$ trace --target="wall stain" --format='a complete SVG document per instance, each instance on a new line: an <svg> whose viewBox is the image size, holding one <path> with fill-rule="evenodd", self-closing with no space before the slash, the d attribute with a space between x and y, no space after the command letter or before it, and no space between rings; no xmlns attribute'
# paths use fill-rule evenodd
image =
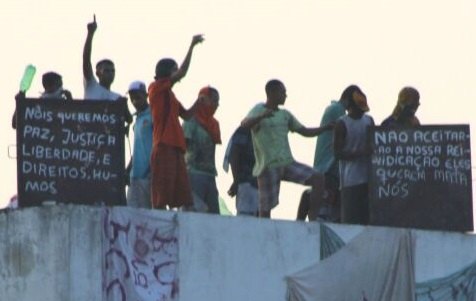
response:
<svg viewBox="0 0 476 301"><path fill-rule="evenodd" d="M25 277L29 275L35 266L36 262L35 257L34 247L31 241L27 240L22 242L13 242L9 245L8 252L4 252L4 262L8 265L9 277Z"/></svg>

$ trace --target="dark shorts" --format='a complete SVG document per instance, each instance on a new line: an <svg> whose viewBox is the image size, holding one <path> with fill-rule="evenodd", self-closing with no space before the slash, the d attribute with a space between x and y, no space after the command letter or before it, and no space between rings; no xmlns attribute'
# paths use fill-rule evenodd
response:
<svg viewBox="0 0 476 301"><path fill-rule="evenodd" d="M349 224L361 224L366 225L369 221L369 204L368 187L368 183L347 187L341 188L341 222Z"/></svg>
<svg viewBox="0 0 476 301"><path fill-rule="evenodd" d="M216 182L215 176L207 175L193 172L189 172L190 183L191 183L194 207L197 212L203 212L214 213L219 214L219 206L218 199L219 197Z"/></svg>

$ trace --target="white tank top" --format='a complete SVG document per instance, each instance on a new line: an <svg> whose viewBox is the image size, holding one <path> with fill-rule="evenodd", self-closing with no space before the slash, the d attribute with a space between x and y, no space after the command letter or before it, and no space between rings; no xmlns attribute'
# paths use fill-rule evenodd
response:
<svg viewBox="0 0 476 301"><path fill-rule="evenodd" d="M346 115L339 118L344 122L346 129L346 136L343 151L348 152L361 152L365 150L367 146L368 140L369 127L374 125L373 120L370 116L364 114L360 119L353 119ZM341 188L364 184L368 182L368 177L370 160L370 156L366 157L362 157L352 160L339 160L340 184Z"/></svg>

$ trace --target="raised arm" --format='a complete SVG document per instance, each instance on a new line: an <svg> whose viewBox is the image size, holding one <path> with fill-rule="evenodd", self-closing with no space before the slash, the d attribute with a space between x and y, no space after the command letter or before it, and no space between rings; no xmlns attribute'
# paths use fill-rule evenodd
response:
<svg viewBox="0 0 476 301"><path fill-rule="evenodd" d="M172 85L184 78L188 71L190 64L194 47L198 44L204 41L203 35L200 34L198 35L193 36L192 41L190 45L184 60L178 70L171 75L171 79Z"/></svg>
<svg viewBox="0 0 476 301"><path fill-rule="evenodd" d="M17 123L17 110L15 106L15 110L12 116L12 128L15 129L16 129ZM26 95L25 92L19 91L20 92L15 95L15 100L17 101L23 99L25 99Z"/></svg>
<svg viewBox="0 0 476 301"><path fill-rule="evenodd" d="M12 116L12 128L16 130L17 120L17 111L15 107L15 110Z"/></svg>
<svg viewBox="0 0 476 301"><path fill-rule="evenodd" d="M203 96L199 96L192 106L188 110L181 106L179 110L179 115L182 119L187 120L191 118L195 113L195 112L200 104L200 103L204 101L203 98Z"/></svg>
<svg viewBox="0 0 476 301"><path fill-rule="evenodd" d="M87 24L87 29L88 31L83 51L83 74L84 78L88 81L92 79L94 76L94 74L91 62L92 42L93 37L95 32L97 28L96 18L94 14L94 18L93 22Z"/></svg>

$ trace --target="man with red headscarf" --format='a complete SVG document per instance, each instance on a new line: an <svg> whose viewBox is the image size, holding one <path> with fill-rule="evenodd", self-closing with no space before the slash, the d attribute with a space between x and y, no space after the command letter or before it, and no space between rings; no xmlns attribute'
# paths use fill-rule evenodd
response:
<svg viewBox="0 0 476 301"><path fill-rule="evenodd" d="M190 119L184 122L183 126L187 148L185 156L186 163L191 185L195 210L201 212L206 212L219 214L218 189L217 191L216 180L217 172L215 164L215 152L216 144L221 144L220 130L218 121L214 117L214 113L218 107L219 99L219 93L214 87L205 87L200 90L198 98L202 100L196 110L194 116Z"/></svg>

